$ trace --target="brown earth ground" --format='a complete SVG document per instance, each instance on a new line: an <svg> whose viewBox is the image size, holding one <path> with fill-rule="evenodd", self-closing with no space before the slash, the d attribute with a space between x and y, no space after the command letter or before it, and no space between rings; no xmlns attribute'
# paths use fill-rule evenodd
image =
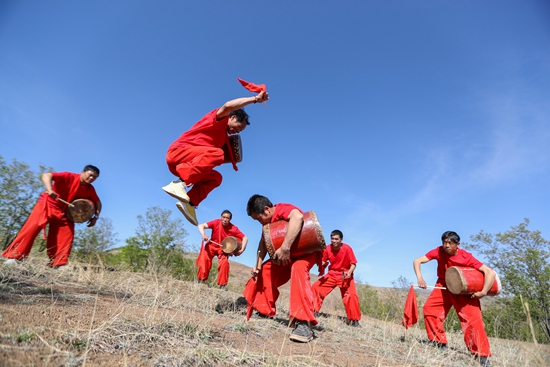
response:
<svg viewBox="0 0 550 367"><path fill-rule="evenodd" d="M351 328L344 323L345 316L337 290L328 297L315 328L316 339L305 344L288 341L288 291L284 289L278 303L278 316L275 320L245 321L243 305L237 301L248 277L249 268L233 261L229 292L199 284L176 280L160 274L139 274L119 271L87 270L80 264L72 263L63 271L47 268L41 260L29 260L16 266L0 266L0 367L23 366L255 366L477 366L466 350L461 334L449 334L450 351L443 353L426 344L425 331L418 325L408 330L397 324L372 319L364 315L361 321L362 328ZM550 347L491 338L493 366L550 366Z"/></svg>

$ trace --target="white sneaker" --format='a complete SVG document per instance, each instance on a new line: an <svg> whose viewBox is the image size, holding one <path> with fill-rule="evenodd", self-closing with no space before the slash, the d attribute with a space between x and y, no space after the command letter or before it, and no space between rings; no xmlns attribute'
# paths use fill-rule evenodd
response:
<svg viewBox="0 0 550 367"><path fill-rule="evenodd" d="M18 260L13 258L9 258L3 262L3 265L10 266L18 265L18 264L22 262Z"/></svg>
<svg viewBox="0 0 550 367"><path fill-rule="evenodd" d="M167 185L161 188L171 196L183 202L187 203L189 202L189 198L186 191L186 186L184 182L180 180L178 181L173 181L171 182Z"/></svg>
<svg viewBox="0 0 550 367"><path fill-rule="evenodd" d="M190 223L196 226L198 226L198 221L196 217L195 207L190 204L187 202L177 202L176 205L177 207Z"/></svg>

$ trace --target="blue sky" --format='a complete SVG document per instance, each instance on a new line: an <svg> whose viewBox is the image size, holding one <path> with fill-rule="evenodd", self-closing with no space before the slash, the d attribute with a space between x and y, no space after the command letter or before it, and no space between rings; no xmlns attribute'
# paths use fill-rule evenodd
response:
<svg viewBox="0 0 550 367"><path fill-rule="evenodd" d="M550 6L545 1L348 1L253 2L247 1L135 1L1 1L0 6L0 155L9 160L15 158L37 168L40 163L62 171L79 172L86 163L97 165L102 173L95 186L121 240L133 236L138 216L154 205L172 210L179 217L174 200L160 189L173 178L165 164L165 152L170 143L205 114L230 99L252 95L237 82L237 78L267 85L271 100L266 104L246 107L252 123L243 134L244 159L235 173L229 164L220 168L225 181L203 202L197 212L200 223L217 218L226 207L234 213L233 222L251 239L250 248L237 260L251 266L262 228L244 212L248 197L258 192L277 202L288 202L317 213L327 239L332 229L340 229L358 257L357 278L372 285L387 286L401 275L415 282L412 261L440 244L441 232L456 230L465 241L481 230L495 234L530 218L530 229L541 229L543 237L550 239L548 207L550 200ZM201 244L196 228L186 223L189 245ZM435 263L423 266L426 281L435 282Z"/></svg>

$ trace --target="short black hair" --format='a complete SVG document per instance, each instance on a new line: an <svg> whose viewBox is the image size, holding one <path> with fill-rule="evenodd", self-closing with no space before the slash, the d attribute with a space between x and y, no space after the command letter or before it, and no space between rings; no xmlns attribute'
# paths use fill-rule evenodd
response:
<svg viewBox="0 0 550 367"><path fill-rule="evenodd" d="M83 170L82 172L91 171L98 175L98 176L100 175L100 171L96 166L90 165L86 165Z"/></svg>
<svg viewBox="0 0 550 367"><path fill-rule="evenodd" d="M441 239L443 243L446 239L452 240L450 241L456 244L460 243L460 237L456 232L452 231L447 231L443 233Z"/></svg>
<svg viewBox="0 0 550 367"><path fill-rule="evenodd" d="M265 206L272 207L273 207L273 205L271 201L266 197L258 194L253 194L255 195L251 196L247 204L247 213L250 217L253 213L257 214L261 214L265 212L264 211Z"/></svg>
<svg viewBox="0 0 550 367"><path fill-rule="evenodd" d="M225 209L227 210L223 210L221 214L221 216L222 216L227 213L228 214L230 215L230 221L232 218L232 214L229 210Z"/></svg>
<svg viewBox="0 0 550 367"><path fill-rule="evenodd" d="M331 237L337 235L342 239L344 238L343 234L340 230L336 229L331 232Z"/></svg>
<svg viewBox="0 0 550 367"><path fill-rule="evenodd" d="M246 122L246 125L250 125L249 119L249 115L241 108L234 111L230 112L229 117L234 116L236 116L237 121L240 122Z"/></svg>

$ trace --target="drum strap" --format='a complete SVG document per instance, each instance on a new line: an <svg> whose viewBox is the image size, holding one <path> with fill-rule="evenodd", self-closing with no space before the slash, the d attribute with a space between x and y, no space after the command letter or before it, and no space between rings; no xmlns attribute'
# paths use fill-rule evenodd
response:
<svg viewBox="0 0 550 367"><path fill-rule="evenodd" d="M230 143L229 136L230 135L226 134L226 144L228 148L229 153L233 167L234 171L238 171L238 168L236 164L236 161L232 147Z"/></svg>

